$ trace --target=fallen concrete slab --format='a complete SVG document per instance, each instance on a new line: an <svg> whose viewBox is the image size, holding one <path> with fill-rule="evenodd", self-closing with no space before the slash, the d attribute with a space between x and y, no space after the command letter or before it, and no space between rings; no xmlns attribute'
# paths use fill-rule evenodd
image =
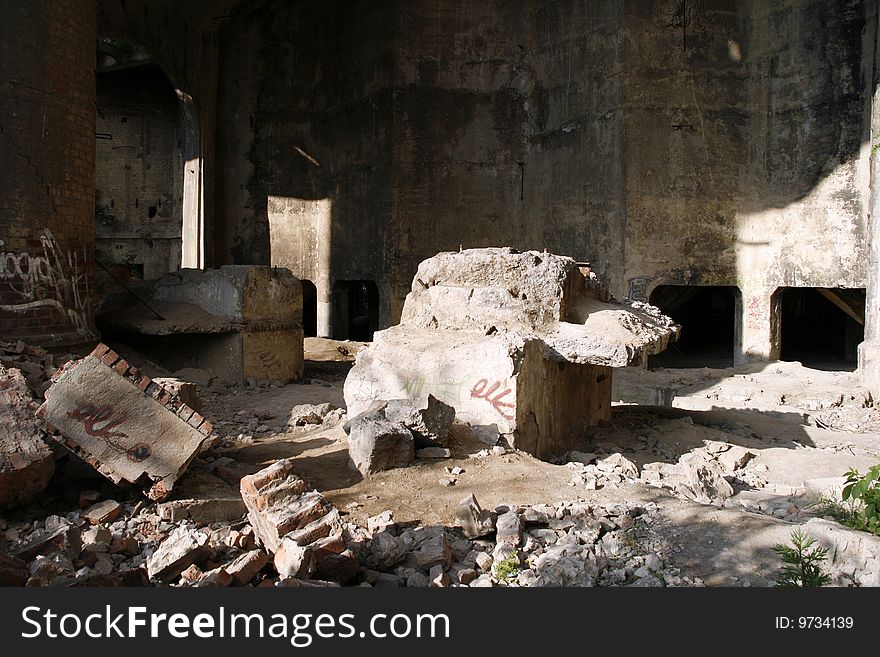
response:
<svg viewBox="0 0 880 657"><path fill-rule="evenodd" d="M89 463L115 484L144 486L148 497L157 501L166 498L177 479L206 442L213 439L211 423L171 393L129 364L106 345L101 344L89 356L64 368L48 391L46 402L36 411L51 427L56 440Z"/></svg>
<svg viewBox="0 0 880 657"><path fill-rule="evenodd" d="M38 405L31 394L24 374L19 369L7 368L0 364L0 509L22 504L32 499L45 489L54 472L54 461L52 453L44 439L45 434L34 418Z"/></svg>

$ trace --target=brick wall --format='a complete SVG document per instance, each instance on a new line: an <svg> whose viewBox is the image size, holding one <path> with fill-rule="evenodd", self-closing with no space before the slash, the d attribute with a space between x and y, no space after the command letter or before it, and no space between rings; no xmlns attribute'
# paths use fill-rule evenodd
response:
<svg viewBox="0 0 880 657"><path fill-rule="evenodd" d="M10 0L0 0L0 14L4 20L4 35L0 43L0 267L0 337L26 339L41 344L72 344L93 338L92 300L94 235L94 199L95 5L74 0L35 0L25 3Z"/></svg>

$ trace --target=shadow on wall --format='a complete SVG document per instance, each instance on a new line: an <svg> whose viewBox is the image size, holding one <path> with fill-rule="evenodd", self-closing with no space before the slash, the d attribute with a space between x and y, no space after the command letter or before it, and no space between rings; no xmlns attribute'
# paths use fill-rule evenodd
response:
<svg viewBox="0 0 880 657"><path fill-rule="evenodd" d="M496 242L506 235L532 233L554 252L595 259L598 271L610 270L612 292L638 299L657 284L741 285L746 309L759 302L754 323L742 322L744 352L769 356L769 294L779 285L856 285L863 276L861 258L839 257L863 249L862 188L869 123L872 30L863 0L743 2L726 7L686 2L687 34L669 18L679 3L589 3L589 12L561 0L520 1L522 12L430 3L355 3L338 12L339 2L268 3L224 21L220 70L218 159L226 180L217 203L225 233L217 250L234 262L283 265L316 284L319 334L329 335L335 282L374 280L380 293L380 327L391 323L389 292L406 289L420 258L455 243ZM798 263L812 253L833 255L806 274ZM503 45L508 35L523 36L514 58ZM313 215L323 213L328 224L308 229ZM615 57L598 57L612 40ZM521 21L495 33L491 28L506 21ZM391 230L398 216L406 223Z"/></svg>

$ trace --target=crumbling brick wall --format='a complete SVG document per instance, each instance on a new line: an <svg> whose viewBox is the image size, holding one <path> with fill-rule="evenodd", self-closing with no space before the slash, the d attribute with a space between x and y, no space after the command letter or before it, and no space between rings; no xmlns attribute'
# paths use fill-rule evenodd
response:
<svg viewBox="0 0 880 657"><path fill-rule="evenodd" d="M74 0L36 0L27 3L0 0L5 32L0 43L0 160L4 169L0 181L0 335L25 338L38 343L75 343L91 337L94 233L94 197L95 5Z"/></svg>

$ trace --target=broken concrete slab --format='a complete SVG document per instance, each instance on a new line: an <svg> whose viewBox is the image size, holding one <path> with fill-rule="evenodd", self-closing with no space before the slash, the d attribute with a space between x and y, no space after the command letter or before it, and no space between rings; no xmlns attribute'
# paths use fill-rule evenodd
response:
<svg viewBox="0 0 880 657"><path fill-rule="evenodd" d="M206 499L183 499L164 502L157 506L157 513L161 519L174 522L188 519L198 523L210 524L212 523L233 521L238 519L246 513L247 509L241 497L233 497L221 498L214 497Z"/></svg>
<svg viewBox="0 0 880 657"><path fill-rule="evenodd" d="M689 498L704 504L717 504L730 497L733 493L732 485L724 478L724 472L718 462L697 452L681 455L678 464L679 471L683 474L686 486L679 489Z"/></svg>
<svg viewBox="0 0 880 657"><path fill-rule="evenodd" d="M201 413L202 409L201 401L198 395L197 387L196 383L192 382L184 381L178 378L170 377L163 377L153 379L157 384L175 396L179 397L182 402L197 412Z"/></svg>
<svg viewBox="0 0 880 657"><path fill-rule="evenodd" d="M81 514L82 518L92 525L113 522L122 513L122 505L114 500L107 500L98 502L90 507Z"/></svg>
<svg viewBox="0 0 880 657"><path fill-rule="evenodd" d="M242 554L232 561L224 566L225 570L232 576L232 584L236 586L244 586L250 582L269 562L269 556L262 550L252 550Z"/></svg>
<svg viewBox="0 0 880 657"><path fill-rule="evenodd" d="M29 536L26 541L14 547L11 551L12 556L27 561L31 561L37 557L62 552L74 559L78 556L82 548L81 530L66 520L62 522L38 531Z"/></svg>
<svg viewBox="0 0 880 657"><path fill-rule="evenodd" d="M364 476L389 469L408 466L414 462L415 458L413 433L401 423L390 422L381 412L377 411L360 415L351 420L348 439L348 448L351 464Z"/></svg>
<svg viewBox="0 0 880 657"><path fill-rule="evenodd" d="M47 399L36 413L60 433L56 440L92 465L105 476L118 485L142 485L149 488L146 493L151 499L160 500L166 497L179 477L207 440L213 440L211 423L176 397L129 364L106 345L101 344L88 356L64 369L47 393Z"/></svg>
<svg viewBox="0 0 880 657"><path fill-rule="evenodd" d="M309 579L314 572L317 564L314 550L308 547L303 547L286 535L281 541L279 546L274 555L273 563L278 574L283 578Z"/></svg>
<svg viewBox="0 0 880 657"><path fill-rule="evenodd" d="M28 502L45 489L54 472L54 460L52 452L44 440L45 434L34 418L34 414L38 406L31 393L24 375L17 369L8 369L0 363L0 510Z"/></svg>
<svg viewBox="0 0 880 657"><path fill-rule="evenodd" d="M454 408L458 419L479 430L488 429L503 435L510 445L543 459L570 451L589 428L610 417L612 367L645 364L648 355L662 351L679 328L655 308L642 304L616 304L599 301L573 259L553 255L494 248L440 254L421 263L404 306L400 325L375 333L372 345L360 351L345 383L344 392L349 414L356 415L378 400L417 398L430 394Z"/></svg>
<svg viewBox="0 0 880 657"><path fill-rule="evenodd" d="M164 580L174 579L190 565L197 564L209 554L207 534L187 525L176 528L160 545L158 549L150 556L147 562L147 566L149 577Z"/></svg>
<svg viewBox="0 0 880 657"><path fill-rule="evenodd" d="M513 510L499 515L496 522L496 540L498 544L506 544L517 549L522 543L523 529L523 521L519 514Z"/></svg>
<svg viewBox="0 0 880 657"><path fill-rule="evenodd" d="M817 518L808 521L803 528L804 533L811 537L828 550L828 557L837 585L847 586L853 585L875 587L880 586L880 537L842 526L838 523Z"/></svg>
<svg viewBox="0 0 880 657"><path fill-rule="evenodd" d="M443 448L447 446L449 430L455 418L455 408L439 400L433 395L429 393L424 397L416 399L390 399L384 409L385 417L392 422L398 422L403 424L412 432L417 448L436 447Z"/></svg>

